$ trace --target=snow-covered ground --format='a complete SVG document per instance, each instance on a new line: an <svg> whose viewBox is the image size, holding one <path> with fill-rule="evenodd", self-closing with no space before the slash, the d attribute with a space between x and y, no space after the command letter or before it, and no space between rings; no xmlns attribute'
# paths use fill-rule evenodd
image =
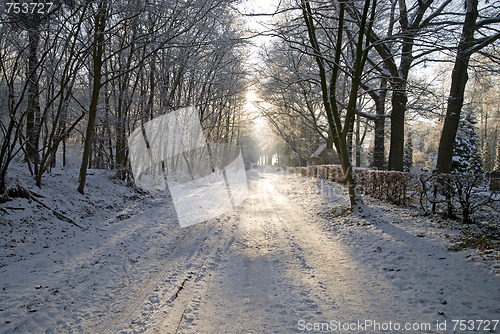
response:
<svg viewBox="0 0 500 334"><path fill-rule="evenodd" d="M43 196L37 200L72 219L80 228L60 220L37 202L17 199L0 205L1 254L0 259L0 332L5 333L265 333L336 332L368 333L387 332L407 332L426 333L463 332L459 327L465 325L483 332L487 323L472 320L488 320L491 330L500 316L500 269L497 249L482 257L477 250L448 251L458 233L453 226L434 217L423 217L412 211L373 201L365 214L350 215L345 212L347 198L341 186L295 175L249 172L249 197L239 208L218 218L183 229L179 228L171 197L140 194L132 187L111 178L108 172L91 171L85 197L76 192L76 169L56 169L46 179L43 189L29 188ZM30 183L20 176L20 182L25 186ZM416 330L403 331L407 324ZM500 325L493 332L500 332Z"/></svg>

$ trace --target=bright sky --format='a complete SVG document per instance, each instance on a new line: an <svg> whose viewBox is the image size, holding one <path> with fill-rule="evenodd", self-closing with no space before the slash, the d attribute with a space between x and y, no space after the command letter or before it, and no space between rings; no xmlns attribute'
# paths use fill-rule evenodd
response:
<svg viewBox="0 0 500 334"><path fill-rule="evenodd" d="M275 13L282 0L243 0L238 7L238 9L243 15L248 14L252 14L256 16L244 16L244 19L248 28L252 31L252 34L265 33L269 28L269 26L272 22L273 18L270 14ZM248 51L250 55L250 64L257 64L259 61L259 52L265 44L270 41L270 37L266 36L257 36L252 39L252 46L250 46ZM247 94L247 101L250 103L256 101L258 98L256 91L249 91ZM267 15L256 15L258 14L269 14Z"/></svg>
<svg viewBox="0 0 500 334"><path fill-rule="evenodd" d="M256 139L261 139L259 144L262 148L274 140L275 135L271 130L267 120L262 116L258 116L260 113L253 103L259 100L258 92L251 88L246 92L246 103L245 108L250 115L255 115L253 122L253 130ZM276 12L281 0L245 0L237 7L242 14L271 14ZM271 23L273 19L271 15L262 15L260 16L246 16L247 27L254 33L260 33L264 32L268 29L267 25ZM259 62L258 54L265 43L269 42L270 37L262 36L258 36L252 39L253 46L249 49L251 65Z"/></svg>
<svg viewBox="0 0 500 334"><path fill-rule="evenodd" d="M281 0L245 0L238 6L238 10L243 14L271 14L275 12ZM272 16L261 15L263 16L245 16L246 24L253 33L263 32L267 29L266 26L270 24L272 20ZM250 60L251 63L256 63L259 61L258 56L258 52L267 41L269 41L269 37L263 36L258 36L252 39L253 46L249 46ZM255 108L252 103L259 99L257 92L251 89L246 94L247 103L246 107L250 112L255 112Z"/></svg>

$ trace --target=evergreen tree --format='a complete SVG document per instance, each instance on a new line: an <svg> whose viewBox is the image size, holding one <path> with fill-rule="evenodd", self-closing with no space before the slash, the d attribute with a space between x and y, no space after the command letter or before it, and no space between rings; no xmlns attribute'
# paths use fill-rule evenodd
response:
<svg viewBox="0 0 500 334"><path fill-rule="evenodd" d="M476 130L477 128L477 121L474 117L473 113L469 111L464 118L461 119L457 133L454 147L452 165L452 173L460 174L461 173L468 173L479 174L483 173L482 163L480 153L480 140Z"/></svg>
<svg viewBox="0 0 500 334"><path fill-rule="evenodd" d="M411 133L409 133L406 139L404 150L403 161L403 171L406 172L410 172L410 171L413 166L413 147Z"/></svg>
<svg viewBox="0 0 500 334"><path fill-rule="evenodd" d="M485 172L490 172L493 168L493 162L491 149L488 141L487 139L483 145L482 157L483 163L483 167Z"/></svg>

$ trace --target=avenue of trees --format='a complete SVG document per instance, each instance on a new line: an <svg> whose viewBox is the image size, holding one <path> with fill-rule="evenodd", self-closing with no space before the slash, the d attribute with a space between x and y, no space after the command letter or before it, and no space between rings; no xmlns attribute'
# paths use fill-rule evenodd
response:
<svg viewBox="0 0 500 334"><path fill-rule="evenodd" d="M66 165L68 143L78 143L81 148L78 192L84 193L88 167L113 169L119 179L131 178L126 140L132 131L156 117L181 107L196 106L207 139L216 142L231 142L240 146L255 147L246 130L252 116L245 111L245 96L251 84L263 102L257 105L279 139L274 149L267 138L256 138L267 143L267 162L274 154L280 163L292 166L308 164L310 155L323 143L337 152L347 182L352 208L362 203L353 166L366 166L381 170L408 171L416 167L441 172L488 172L499 167L500 117L500 2L484 0L280 0L266 33L272 41L261 49L260 65L250 73L247 60L250 36L244 26L238 0L146 0L54 0L52 7L39 11L23 10L22 1L13 1L20 6L5 7L0 14L0 192L6 191L6 178L10 163L16 158L26 165L37 186L42 186L45 173L57 164Z"/></svg>

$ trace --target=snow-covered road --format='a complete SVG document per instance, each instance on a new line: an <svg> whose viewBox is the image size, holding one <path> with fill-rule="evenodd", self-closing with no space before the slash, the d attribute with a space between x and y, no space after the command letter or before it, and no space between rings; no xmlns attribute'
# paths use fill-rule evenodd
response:
<svg viewBox="0 0 500 334"><path fill-rule="evenodd" d="M465 260L460 254L447 251L443 244L409 225L399 225L404 219L387 223L387 215L396 213L382 213L374 220L375 210L365 218L326 218L318 208L323 204L321 194L303 190L312 185L310 179L272 174L255 174L250 181L249 196L242 207L218 219L182 229L173 222L171 207L164 199L152 200L130 218L106 223L98 228L81 233L26 260L10 263L0 269L3 290L0 296L0 332L163 333L279 333L312 332L317 328L327 332L376 333L391 326L393 333L401 325L401 332L439 333L461 332L455 320L498 320L500 316L500 278ZM345 202L345 195L333 191L327 201ZM409 326L416 330L404 331Z"/></svg>

